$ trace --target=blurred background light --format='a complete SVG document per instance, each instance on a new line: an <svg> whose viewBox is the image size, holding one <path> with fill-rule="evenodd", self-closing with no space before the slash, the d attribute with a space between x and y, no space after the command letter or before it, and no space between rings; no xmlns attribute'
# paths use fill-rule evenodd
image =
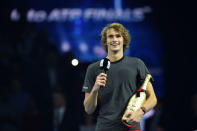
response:
<svg viewBox="0 0 197 131"><path fill-rule="evenodd" d="M77 66L79 63L79 61L77 59L73 59L71 63L72 63L73 66Z"/></svg>

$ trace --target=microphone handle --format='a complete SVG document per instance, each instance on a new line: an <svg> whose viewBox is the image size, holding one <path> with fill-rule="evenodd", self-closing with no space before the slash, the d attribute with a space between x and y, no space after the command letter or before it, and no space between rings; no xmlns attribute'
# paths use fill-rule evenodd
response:
<svg viewBox="0 0 197 131"><path fill-rule="evenodd" d="M103 73L107 74L107 71L105 70L103 70ZM104 86L100 86L100 88L104 88Z"/></svg>

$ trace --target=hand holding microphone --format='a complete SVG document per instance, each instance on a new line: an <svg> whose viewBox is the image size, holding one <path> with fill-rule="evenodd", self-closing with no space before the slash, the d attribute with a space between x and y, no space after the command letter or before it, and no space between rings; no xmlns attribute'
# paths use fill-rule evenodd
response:
<svg viewBox="0 0 197 131"><path fill-rule="evenodd" d="M97 92L100 88L101 87L105 87L105 86L107 79L107 74L103 73L101 73L97 76L94 87Z"/></svg>
<svg viewBox="0 0 197 131"><path fill-rule="evenodd" d="M105 87L107 79L107 74L106 74L110 67L110 63L109 59L105 58L101 60L100 65L101 70L103 70L103 73L100 73L96 78L95 85L94 86L94 90L97 91L101 88L99 87Z"/></svg>

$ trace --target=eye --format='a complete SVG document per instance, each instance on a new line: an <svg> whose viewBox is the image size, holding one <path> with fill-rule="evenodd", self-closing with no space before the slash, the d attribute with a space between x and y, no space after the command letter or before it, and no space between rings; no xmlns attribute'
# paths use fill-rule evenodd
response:
<svg viewBox="0 0 197 131"><path fill-rule="evenodd" d="M122 36L119 34L117 34L116 37L119 38Z"/></svg>
<svg viewBox="0 0 197 131"><path fill-rule="evenodd" d="M109 38L113 38L113 35L108 35Z"/></svg>

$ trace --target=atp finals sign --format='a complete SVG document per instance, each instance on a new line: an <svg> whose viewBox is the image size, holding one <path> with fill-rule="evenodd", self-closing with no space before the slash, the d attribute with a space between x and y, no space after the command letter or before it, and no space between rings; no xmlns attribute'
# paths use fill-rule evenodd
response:
<svg viewBox="0 0 197 131"><path fill-rule="evenodd" d="M151 9L149 6L145 6L145 7L130 9L124 9L120 10L101 8L88 8L84 9L78 8L65 8L59 9L57 8L53 9L49 12L48 12L44 10L36 10L32 8L32 9L27 10L25 18L27 20L25 21L37 23L42 22L70 22L75 20L78 19L85 21L90 21L88 20L97 21L114 21L133 22L139 22L144 20L146 14L151 13L152 10ZM13 21L18 21L21 19L21 15L19 11L17 9L13 9L10 14L10 19Z"/></svg>

